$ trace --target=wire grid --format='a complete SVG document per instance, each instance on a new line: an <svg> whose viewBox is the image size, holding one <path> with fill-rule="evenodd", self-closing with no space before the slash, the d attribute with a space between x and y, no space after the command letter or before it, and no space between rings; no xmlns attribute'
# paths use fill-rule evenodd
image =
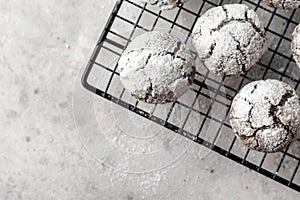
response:
<svg viewBox="0 0 300 200"><path fill-rule="evenodd" d="M296 11L284 11L271 8L258 1L252 0L233 1L217 0L212 1L204 0L199 2L199 8L189 6L189 2L171 11L171 17L153 6L128 0L118 0L101 35L82 78L82 83L85 88L98 95L183 136L251 169L295 190L300 192L300 143L299 139L290 147L280 153L268 154L254 151L246 148L237 141L231 129L228 116L231 102L238 91L246 84L254 80L272 78L288 82L300 95L300 73L289 51L291 40L291 34L300 19L300 13ZM160 109L158 105L149 106L130 97L122 86L116 90L114 85L120 85L117 61L128 44L138 31L150 31L162 26L167 28L170 32L179 31L185 35L185 42L189 41L189 37L198 17L211 7L222 5L228 3L242 3L247 5L258 13L264 22L269 43L269 50L255 69L233 80L225 77L217 79L206 69L197 69L196 77L190 91L193 98L178 100L171 105L168 113L163 116L156 115L156 110ZM182 125L173 124L169 119L174 108L179 105L187 109L186 117ZM202 121L196 131L190 131L185 128L190 118L195 114L202 116ZM201 134L208 123L214 124L215 129L209 133L209 138ZM200 99L208 99L209 105L203 109L194 107ZM223 108L225 112L220 116L215 116L212 110L215 105ZM99 76L101 70L101 83L93 82L92 75ZM131 31L123 33L114 28L120 26ZM143 23L144 19L152 21L152 25L146 27ZM104 61L106 56L116 62L110 63ZM181 15L188 16L186 20L179 20ZM126 7L130 9L121 10Z"/></svg>

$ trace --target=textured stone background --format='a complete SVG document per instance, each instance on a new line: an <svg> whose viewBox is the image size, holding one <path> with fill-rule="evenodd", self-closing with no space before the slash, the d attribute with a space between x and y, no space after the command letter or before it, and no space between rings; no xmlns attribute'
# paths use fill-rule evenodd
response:
<svg viewBox="0 0 300 200"><path fill-rule="evenodd" d="M53 0L49 1L27 0L0 0L0 82L1 86L0 105L0 199L6 200L15 199L56 199L63 200L120 199L124 200L145 199L296 199L300 197L298 193L241 166L214 153L200 159L195 154L201 147L193 145L184 156L171 166L160 171L142 175L123 173L104 166L94 160L83 147L77 135L72 113L72 92L76 81L81 69L85 66L94 47L96 41L112 8L114 1L98 0ZM109 103L100 99L101 105L105 106Z"/></svg>

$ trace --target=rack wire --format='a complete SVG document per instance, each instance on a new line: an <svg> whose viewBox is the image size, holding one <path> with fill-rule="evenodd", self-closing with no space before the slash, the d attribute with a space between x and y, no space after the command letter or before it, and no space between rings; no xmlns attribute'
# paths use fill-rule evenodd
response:
<svg viewBox="0 0 300 200"><path fill-rule="evenodd" d="M247 83L254 80L272 78L288 82L300 95L300 72L288 50L291 43L291 33L300 20L300 14L297 10L286 11L270 8L257 0L227 1L223 0L213 1L205 0L199 1L197 8L188 3L168 12L168 15L151 5L143 4L130 0L118 0L99 39L82 77L82 84L86 89L114 103L177 133L230 159L299 192L300 192L300 143L299 139L290 147L280 153L269 154L258 152L248 149L238 142L231 129L228 116L231 102L238 91ZM155 105L150 109L139 102L124 97L125 89L121 88L116 92L112 90L112 86L119 82L119 75L117 62L112 64L105 61L105 56L117 61L128 44L138 31L150 31L162 26L171 31L179 31L185 35L185 42L189 41L189 37L198 17L211 7L222 5L227 3L243 3L256 11L264 21L269 43L269 50L258 65L252 70L238 78L232 79L225 77L217 79L206 69L198 69L190 92L193 97L190 102L180 99L173 103L168 113L164 116L156 116L155 110L160 108ZM172 123L169 118L176 105L180 105L188 110L184 123L180 126ZM194 112L203 117L197 131L190 131L184 128ZM194 106L199 98L209 99L209 105L203 109L199 109ZM209 122L214 124L215 129L209 133L210 137L206 138L202 133L205 126ZM103 74L101 84L93 82L91 78L97 69ZM222 116L215 116L212 109L215 104L225 110ZM125 33L116 30L118 26L131 31ZM153 24L149 27L144 24L145 19ZM183 23L181 16L186 16ZM130 11L123 9L127 7Z"/></svg>

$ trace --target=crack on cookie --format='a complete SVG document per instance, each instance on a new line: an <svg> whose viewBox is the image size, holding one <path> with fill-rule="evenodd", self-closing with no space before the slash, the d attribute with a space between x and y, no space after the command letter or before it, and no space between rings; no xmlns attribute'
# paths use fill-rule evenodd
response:
<svg viewBox="0 0 300 200"><path fill-rule="evenodd" d="M262 131L273 127L269 125L264 125L261 127L257 128L254 132L252 137L255 137L258 141L258 138L256 136L259 131Z"/></svg>
<svg viewBox="0 0 300 200"><path fill-rule="evenodd" d="M246 64L245 64L247 57L246 59L246 55L243 49L242 49L240 41L236 38L235 37L233 33L231 32L229 32L229 34L232 38L237 44L236 47L239 52L240 52L242 56L242 60L238 59L239 58L238 56L236 57L237 59L238 64L241 65L242 68L241 69L244 74L247 70Z"/></svg>
<svg viewBox="0 0 300 200"><path fill-rule="evenodd" d="M269 114L273 119L273 124L278 124L282 125L282 123L280 119L278 117L276 113L277 113L279 109L278 106L279 105L274 105L270 103L272 102L269 102L271 106L270 106L269 110Z"/></svg>
<svg viewBox="0 0 300 200"><path fill-rule="evenodd" d="M174 51L176 52L161 51L163 52L149 53L149 54L145 61L144 65L142 65L135 69L137 71L142 70L148 65L149 61L152 57L153 56L158 56L156 55L162 56L169 55L173 58L172 59L178 58L181 59L182 62L186 63L187 61L186 59L180 56L176 55L176 54L179 50ZM186 71L185 70L183 74L182 71L181 73L184 78L188 77L189 82L191 85L195 76L195 72L196 70L195 66L192 66L192 68L190 70ZM137 50L132 50L126 53L129 54ZM143 48L142 48L138 51L143 51ZM183 67L181 67L181 71L183 69Z"/></svg>
<svg viewBox="0 0 300 200"><path fill-rule="evenodd" d="M253 126L251 121L252 117L252 112L254 108L253 104L252 106L248 113L248 119L246 121L250 126L252 129L255 129Z"/></svg>
<svg viewBox="0 0 300 200"><path fill-rule="evenodd" d="M295 136L295 135L292 130L291 131L289 125L283 123L279 117L278 118L277 114L279 110L279 107L283 107L288 100L289 99L294 96L292 91L287 91L282 97L280 101L277 105L273 105L269 100L270 107L269 114L273 119L273 126L274 126L278 125L281 129L282 128L288 132L289 133L284 135L286 136L285 138L282 142L277 145L274 149L278 148L280 146L285 143L288 138L288 134L291 134L292 138L292 140Z"/></svg>
<svg viewBox="0 0 300 200"><path fill-rule="evenodd" d="M285 105L285 104L290 98L294 96L294 95L293 91L288 90L282 97L280 102L279 102L278 106L282 106L281 107Z"/></svg>
<svg viewBox="0 0 300 200"><path fill-rule="evenodd" d="M146 69L144 68L148 65L149 61L154 54L150 53L149 54L146 59L144 65L142 65L134 70L136 71L136 72L141 70Z"/></svg>
<svg viewBox="0 0 300 200"><path fill-rule="evenodd" d="M251 107L248 113L248 119L245 121L250 125L251 129L256 129L252 124L252 120L251 122L252 118L252 112L254 108L254 104L245 98L242 100L245 100L250 106L251 104ZM254 134L252 137L255 136Z"/></svg>
<svg viewBox="0 0 300 200"><path fill-rule="evenodd" d="M228 19L228 12L226 7L224 6L222 6L223 11L224 11L226 16L225 19Z"/></svg>
<svg viewBox="0 0 300 200"><path fill-rule="evenodd" d="M213 42L210 47L209 50L209 51L205 57L202 57L200 58L202 61L210 58L213 54L214 50L216 46L216 42Z"/></svg>
<svg viewBox="0 0 300 200"><path fill-rule="evenodd" d="M232 19L234 18L228 19L228 12L224 6L222 6L222 8L226 15L226 18L223 20L221 22L216 28L212 28L211 31L212 31L211 33L218 31L220 31L220 29L228 24L228 23L233 22L248 22L253 28L261 37L265 37L265 31L261 30L260 28L256 26L252 19L248 17L248 12L251 11L247 9L245 12L245 16L244 19Z"/></svg>
<svg viewBox="0 0 300 200"><path fill-rule="evenodd" d="M186 59L182 57L175 54L175 53L164 51L161 52L156 55L163 55L161 56L167 55L171 55L172 59L178 58L185 62L186 60Z"/></svg>
<svg viewBox="0 0 300 200"><path fill-rule="evenodd" d="M151 97L152 99L153 86L151 78L149 78L149 83L150 83L149 87L147 87L144 100L145 102L149 102L149 98Z"/></svg>
<svg viewBox="0 0 300 200"><path fill-rule="evenodd" d="M280 102L276 105L273 105L269 100L269 102L271 106L270 105L270 110L269 112L272 117L273 117L273 121L276 123L280 124L284 129L290 132L291 131L289 127L289 125L284 124L277 115L277 113L279 110L279 108L284 106L288 100L294 96L293 92L289 90L288 90L281 98Z"/></svg>
<svg viewBox="0 0 300 200"><path fill-rule="evenodd" d="M253 94L257 88L258 84L255 84L252 91L251 90L251 94Z"/></svg>
<svg viewBox="0 0 300 200"><path fill-rule="evenodd" d="M229 23L233 21L238 21L234 19L228 19L228 13L227 9L223 6L221 7L223 11L224 13L225 11L225 20L224 18L216 28L212 28L210 32L212 34L214 32L218 31L223 27Z"/></svg>
<svg viewBox="0 0 300 200"><path fill-rule="evenodd" d="M251 24L255 31L260 34L261 37L265 38L265 31L260 29L260 28L256 26L256 25L251 18L248 17L248 12L251 10L247 9L249 10L245 10L247 11L245 12L247 17L246 20L247 22Z"/></svg>
<svg viewBox="0 0 300 200"><path fill-rule="evenodd" d="M145 62L145 66L144 64L145 67L147 65L149 61L152 56L152 54L149 54ZM144 67L143 66L143 68L144 68Z"/></svg>
<svg viewBox="0 0 300 200"><path fill-rule="evenodd" d="M269 110L269 114L273 119L273 125L279 125L283 128L289 132L291 132L289 125L284 124L281 120L277 115L278 112L280 107L283 107L288 100L289 99L294 96L292 91L287 91L281 98L280 102L276 105L272 104L269 100L270 107Z"/></svg>
<svg viewBox="0 0 300 200"><path fill-rule="evenodd" d="M254 37L257 32L255 31L250 35L249 39L250 38L252 39L248 40L246 44L242 45L245 49L246 48L249 47L251 43L253 40L258 40Z"/></svg>
<svg viewBox="0 0 300 200"><path fill-rule="evenodd" d="M236 134L240 140L241 140L245 143L248 142L249 139L253 138L255 140L256 144L256 145L250 148L257 150L258 150L260 146L258 140L259 142L259 138L257 138L257 133L260 131L262 131L266 129L271 128L271 126L265 126L265 125L261 127L256 129L253 133L253 134L249 136L243 135L239 133L236 133Z"/></svg>
<svg viewBox="0 0 300 200"><path fill-rule="evenodd" d="M212 28L211 30L211 34L215 32L218 32L219 31L225 26L231 22L240 22L244 20L236 19L231 19L229 21L226 17L225 19L221 21L221 22L216 28Z"/></svg>
<svg viewBox="0 0 300 200"><path fill-rule="evenodd" d="M175 58L179 58L183 61L186 61L186 59L180 56L176 55L179 50L177 50L177 47L174 52L162 51L161 52L149 53L149 55L146 60L145 63L145 65L147 65L152 56L159 55L171 55L173 59ZM127 52L126 55L127 55L136 51L141 52L145 50L152 50L150 49L144 48L140 48L138 49L134 49ZM179 48L180 50L180 47Z"/></svg>
<svg viewBox="0 0 300 200"><path fill-rule="evenodd" d="M179 40L178 40L176 45L177 45L175 49L174 50L174 54L177 54L178 52L181 48L182 42Z"/></svg>

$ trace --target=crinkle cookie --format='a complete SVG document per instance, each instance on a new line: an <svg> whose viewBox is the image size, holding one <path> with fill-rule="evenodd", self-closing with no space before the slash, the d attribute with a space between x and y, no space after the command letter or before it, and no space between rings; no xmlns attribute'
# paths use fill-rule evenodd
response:
<svg viewBox="0 0 300 200"><path fill-rule="evenodd" d="M193 30L192 36L192 40L201 61L208 69L219 75L232 75L243 74L257 63L261 59L267 48L264 26L253 9L249 9L246 5L240 4L230 4L213 8L204 13L198 20Z"/></svg>
<svg viewBox="0 0 300 200"><path fill-rule="evenodd" d="M292 39L291 48L293 56L298 66L300 67L300 24L298 25L297 25L292 35Z"/></svg>
<svg viewBox="0 0 300 200"><path fill-rule="evenodd" d="M120 79L125 88L137 99L149 103L162 103L173 102L187 91L192 83L195 75L194 58L188 48L177 38L167 33L164 33L155 31L153 32L148 32L137 37L130 43L125 51L122 55L118 63L120 71Z"/></svg>
<svg viewBox="0 0 300 200"><path fill-rule="evenodd" d="M169 10L174 8L182 4L183 4L189 0L142 0L143 2L148 3L152 5L157 5L162 10Z"/></svg>
<svg viewBox="0 0 300 200"><path fill-rule="evenodd" d="M300 1L298 0L262 0L262 1L270 6L275 8L290 9L295 9L300 7Z"/></svg>
<svg viewBox="0 0 300 200"><path fill-rule="evenodd" d="M296 140L300 133L300 100L292 87L287 84L277 80L273 80L264 80L252 82L244 87L236 96L233 101L230 113L230 120L232 128L236 135L245 145L254 150L266 152L277 152L284 149L295 140Z"/></svg>

